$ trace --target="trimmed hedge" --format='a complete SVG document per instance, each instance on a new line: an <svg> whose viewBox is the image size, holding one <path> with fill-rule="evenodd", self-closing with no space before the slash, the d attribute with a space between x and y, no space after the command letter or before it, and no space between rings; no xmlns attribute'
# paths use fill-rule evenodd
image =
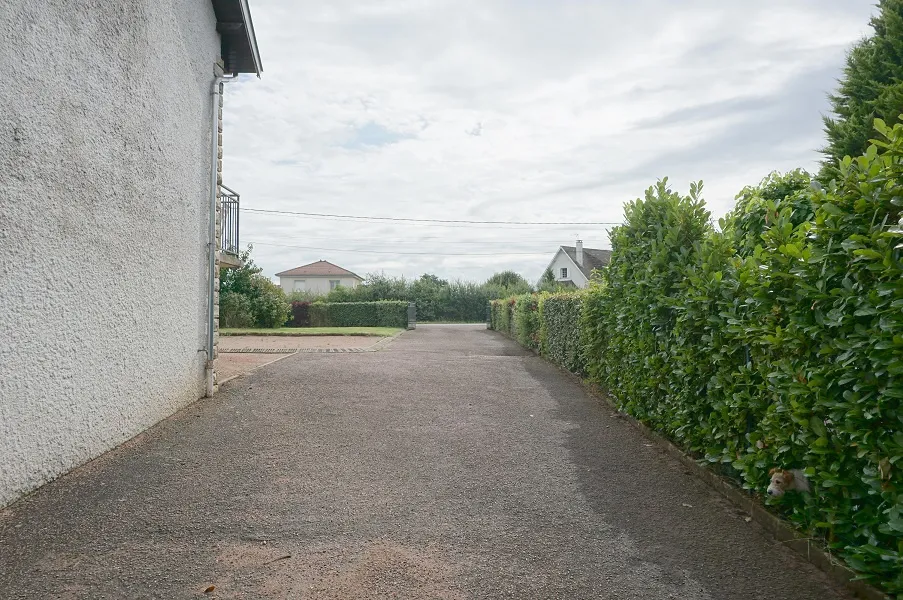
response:
<svg viewBox="0 0 903 600"><path fill-rule="evenodd" d="M326 303L316 302L309 304L309 325L315 327L391 327L406 328L408 321L407 313L408 303L404 301L377 301L369 302Z"/></svg>
<svg viewBox="0 0 903 600"><path fill-rule="evenodd" d="M544 294L539 298L540 329L540 354L574 373L584 373L584 363L580 343L583 293Z"/></svg>
<svg viewBox="0 0 903 600"><path fill-rule="evenodd" d="M676 195L663 180L625 208L625 224L612 230L613 257L601 280L580 297L579 350L573 351L565 341L574 339L573 311L560 294L539 299L542 353L605 387L622 409L680 444L689 453L717 465L718 470L756 493L813 538L820 538L861 576L892 594L903 595L903 229L903 124L890 129L879 121L875 126L888 141L878 142L863 156L840 163L841 179L822 189L801 172L767 178L758 188L747 188L739 195L737 208L714 230L696 184L688 196ZM776 500L763 495L771 467L804 469L813 488L811 494L789 493ZM503 329L506 301L492 304L493 328Z"/></svg>
<svg viewBox="0 0 903 600"><path fill-rule="evenodd" d="M303 301L291 301L291 316L286 324L289 327L310 327L311 323L310 308L311 302Z"/></svg>
<svg viewBox="0 0 903 600"><path fill-rule="evenodd" d="M583 360L580 343L581 320L583 295L580 291L554 294L547 293L523 295L491 302L489 327L516 339L521 345L537 351L542 355L576 373L583 373Z"/></svg>
<svg viewBox="0 0 903 600"><path fill-rule="evenodd" d="M514 336L514 324L513 311L516 301L515 297L507 299L497 300L491 302L491 320L490 327L509 336Z"/></svg>
<svg viewBox="0 0 903 600"><path fill-rule="evenodd" d="M536 350L539 348L540 326L540 321L538 311L538 299L536 295L528 295L516 296L513 311L513 320L515 337L519 343L525 347Z"/></svg>

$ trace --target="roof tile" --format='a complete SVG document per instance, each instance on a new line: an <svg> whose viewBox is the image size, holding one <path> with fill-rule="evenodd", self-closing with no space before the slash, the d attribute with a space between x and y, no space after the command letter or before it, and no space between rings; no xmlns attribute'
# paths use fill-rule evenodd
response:
<svg viewBox="0 0 903 600"><path fill-rule="evenodd" d="M350 276L362 281L364 279L350 271L324 260L321 260L316 262L301 266L275 274L278 277L307 276L315 277L320 276Z"/></svg>
<svg viewBox="0 0 903 600"><path fill-rule="evenodd" d="M592 248L583 248L584 261L581 270L587 279L591 278L592 271L607 266L610 261L611 255L611 250L598 249ZM572 246L560 246L576 265L576 248Z"/></svg>

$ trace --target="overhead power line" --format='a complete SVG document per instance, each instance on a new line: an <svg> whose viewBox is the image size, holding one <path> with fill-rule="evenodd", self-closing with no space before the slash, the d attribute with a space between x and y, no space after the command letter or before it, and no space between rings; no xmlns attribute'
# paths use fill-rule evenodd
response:
<svg viewBox="0 0 903 600"><path fill-rule="evenodd" d="M565 222L510 221L468 220L442 219L431 219L411 218L334 214L250 208L243 208L244 211L268 214L275 214L337 219L384 221L401 222L424 223L469 224L514 225L544 225L567 226L618 225L622 224L615 222Z"/></svg>
<svg viewBox="0 0 903 600"><path fill-rule="evenodd" d="M352 249L301 246L261 242L250 241L249 244L265 246L269 246L335 252L349 252L373 254L408 255L437 256L497 256L501 255L508 256L533 256L548 255L548 252L517 253L500 252L486 253L448 253L426 252L404 252Z"/></svg>
<svg viewBox="0 0 903 600"><path fill-rule="evenodd" d="M538 244L547 244L555 246L573 244L573 240L555 239L515 239L501 240L497 239L483 240L459 240L442 237L408 238L404 239L377 237L362 237L354 236L349 239L337 239L337 236L309 236L305 234L300 234L291 239L270 238L275 242L290 241L300 238L306 242L314 240L318 241L339 242L373 242L380 245L393 244L434 246L439 245L478 245L495 246L499 245L512 246L521 246L526 245L534 247ZM602 239L582 237L585 246L593 243L606 244Z"/></svg>

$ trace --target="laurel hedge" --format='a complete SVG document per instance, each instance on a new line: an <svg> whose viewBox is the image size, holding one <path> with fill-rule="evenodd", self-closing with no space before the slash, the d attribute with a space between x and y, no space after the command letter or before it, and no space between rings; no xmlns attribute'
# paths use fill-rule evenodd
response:
<svg viewBox="0 0 903 600"><path fill-rule="evenodd" d="M490 328L509 336L514 336L514 308L516 301L516 297L504 299L495 300L490 303Z"/></svg>
<svg viewBox="0 0 903 600"><path fill-rule="evenodd" d="M581 332L581 309L583 296L579 291L569 293L556 293L525 294L510 298L491 301L490 306L490 328L501 332L515 339L523 346L537 351L542 355L576 373L583 373L583 362L580 344Z"/></svg>
<svg viewBox="0 0 903 600"><path fill-rule="evenodd" d="M697 184L686 197L669 190L666 180L649 189L643 199L626 204L624 224L611 230L612 258L600 281L575 300L554 295L539 298L541 352L604 387L623 410L671 438L690 454L713 463L720 472L752 491L812 537L820 539L862 577L903 598L903 179L903 124L890 129L879 121L875 124L882 138L863 156L840 163L840 179L823 188L801 172L773 176L740 194L736 208L714 228ZM788 494L776 500L763 496L771 467L804 469L813 487L812 494ZM578 352L560 340L574 340L572 305L580 304ZM501 324L502 311L493 306L493 328Z"/></svg>
<svg viewBox="0 0 903 600"><path fill-rule="evenodd" d="M407 326L408 319L407 314L408 302L402 301L377 301L369 302L326 303L320 302L311 303L308 308L309 324L314 327L394 327L403 328Z"/></svg>
<svg viewBox="0 0 903 600"><path fill-rule="evenodd" d="M539 298L538 307L540 318L540 354L574 373L584 373L584 365L580 342L583 293L560 293L558 294L544 294Z"/></svg>
<svg viewBox="0 0 903 600"><path fill-rule="evenodd" d="M517 340L522 346L535 350L539 349L540 327L540 323L538 309L538 296L531 294L526 294L515 297L515 303L513 309L514 332Z"/></svg>

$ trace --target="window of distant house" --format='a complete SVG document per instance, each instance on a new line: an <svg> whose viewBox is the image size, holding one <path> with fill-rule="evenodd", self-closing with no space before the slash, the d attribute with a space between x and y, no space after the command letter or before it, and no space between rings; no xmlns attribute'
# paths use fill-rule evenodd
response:
<svg viewBox="0 0 903 600"><path fill-rule="evenodd" d="M295 280L293 286L293 291L304 291L306 286L306 280Z"/></svg>
<svg viewBox="0 0 903 600"><path fill-rule="evenodd" d="M340 280L330 280L329 285L330 283L330 288L331 290L334 289L340 285Z"/></svg>
<svg viewBox="0 0 903 600"><path fill-rule="evenodd" d="M563 279L567 279L568 277L568 269L566 268L561 268L560 271L560 278Z"/></svg>

